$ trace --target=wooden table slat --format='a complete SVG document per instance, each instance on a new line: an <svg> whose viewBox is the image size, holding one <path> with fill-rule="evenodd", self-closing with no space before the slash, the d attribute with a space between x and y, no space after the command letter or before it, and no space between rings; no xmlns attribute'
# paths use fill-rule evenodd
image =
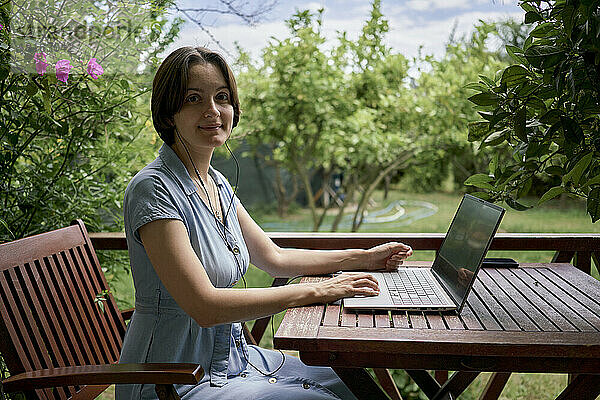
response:
<svg viewBox="0 0 600 400"><path fill-rule="evenodd" d="M471 309L473 313L481 324L485 330L490 330L499 331L503 329L498 322L482 302L476 290L472 290L467 299L467 304Z"/></svg>
<svg viewBox="0 0 600 400"><path fill-rule="evenodd" d="M440 313L425 313L428 323L431 329L442 330L443 330L447 329L446 325L442 316Z"/></svg>
<svg viewBox="0 0 600 400"><path fill-rule="evenodd" d="M278 330L278 334L281 329L281 335L296 337L316 337L323 316L324 306L318 307L301 307L289 309L286 313ZM316 277L308 277L304 278L304 282L317 282L322 278Z"/></svg>
<svg viewBox="0 0 600 400"><path fill-rule="evenodd" d="M403 328L407 329L409 328L409 324L408 319L406 312L402 311L394 311L390 314L392 314L392 318L393 324L395 328Z"/></svg>
<svg viewBox="0 0 600 400"><path fill-rule="evenodd" d="M357 325L357 318L356 313L352 311L345 308L342 309L342 310L340 326L345 327L356 327Z"/></svg>
<svg viewBox="0 0 600 400"><path fill-rule="evenodd" d="M483 286L484 286L491 292L492 292L497 302L501 304L516 323L516 330L536 331L541 330L522 309L515 303L514 299L507 295L506 286L510 286L506 280L494 280L492 276L489 272L489 269L485 268L479 273L478 278Z"/></svg>
<svg viewBox="0 0 600 400"><path fill-rule="evenodd" d="M490 268L483 271L485 275L489 275L503 290L507 295L530 320L535 324L536 328L535 330L550 331L557 331L559 330L555 324L543 313L535 305L530 298L524 296L523 292L513 285L512 279L508 278L498 270ZM503 270L506 275L510 271ZM522 322L521 326L524 327L526 324Z"/></svg>
<svg viewBox="0 0 600 400"><path fill-rule="evenodd" d="M537 293L521 279L520 268L510 268L512 269L498 270L503 276L506 279L511 283L513 287L521 293L521 297L527 302L531 303L536 310L547 318L552 323L555 328L552 330L567 331L577 331L577 328L567 320L564 316L559 313L552 307ZM533 286L537 289L537 286Z"/></svg>
<svg viewBox="0 0 600 400"><path fill-rule="evenodd" d="M593 293L593 289L589 286L585 286L579 289L566 282L563 284L569 284L568 290L556 286L556 285L552 280L548 278L548 270L528 270L531 276L543 284L547 287L552 287L556 288L555 294L572 308L577 309L580 316L585 319L588 323L596 328L595 330L600 330L600 303L593 300L584 294L586 290L591 293ZM584 292L579 291L583 288Z"/></svg>
<svg viewBox="0 0 600 400"><path fill-rule="evenodd" d="M371 328L375 326L374 323L374 317L372 313L370 312L357 312L357 325L358 327L362 327Z"/></svg>
<svg viewBox="0 0 600 400"><path fill-rule="evenodd" d="M537 294L543 296L548 305L559 313L579 330L584 331L595 331L595 329L577 313L570 308L564 301L565 299L559 297L561 293L556 293L558 288L554 285L550 287L545 287L538 281L531 276L530 273L523 269L515 269L515 274L517 274L521 280L531 287L536 286Z"/></svg>
<svg viewBox="0 0 600 400"><path fill-rule="evenodd" d="M374 315L375 321L375 326L381 328L388 328L391 326L390 321L390 317L389 312L385 311L376 311Z"/></svg>
<svg viewBox="0 0 600 400"><path fill-rule="evenodd" d="M465 327L459 316L454 312L455 313L443 313L442 315L445 322L450 330L463 330L466 328Z"/></svg>
<svg viewBox="0 0 600 400"><path fill-rule="evenodd" d="M409 322L413 329L428 329L428 326L427 321L425 317L422 312L418 311L410 311L406 314L408 314Z"/></svg>
<svg viewBox="0 0 600 400"><path fill-rule="evenodd" d="M568 280L569 276L563 277L546 268L544 269L539 269L533 270L537 275L539 281L546 282L553 282L556 280L562 280L561 285L569 285L569 288L566 292L569 296L577 302L577 307L583 307L588 310L597 317L600 317L600 296L594 296L596 293L593 287L593 282L578 282L578 284L574 284Z"/></svg>
<svg viewBox="0 0 600 400"><path fill-rule="evenodd" d="M325 313L323 321L323 326L339 326L340 318L340 309L341 309L340 305L328 304L326 306Z"/></svg>
<svg viewBox="0 0 600 400"><path fill-rule="evenodd" d="M459 317L468 330L484 330L484 328L479 321L473 312L470 305L468 301L467 302L462 309Z"/></svg>
<svg viewBox="0 0 600 400"><path fill-rule="evenodd" d="M519 326L505 308L505 305L497 301L495 288L492 286L483 285L479 277L474 283L474 290L480 299L485 305L486 309L493 315L495 321L500 324L502 330L515 331L521 330Z"/></svg>
<svg viewBox="0 0 600 400"><path fill-rule="evenodd" d="M589 290L596 285L597 280L593 277L587 274L581 274L573 272L571 264L556 264L550 269L546 268L540 269L540 272L549 278L549 280L554 281L558 279L562 282L568 283L578 294L582 294L593 301L597 304L600 304L600 291L594 290Z"/></svg>

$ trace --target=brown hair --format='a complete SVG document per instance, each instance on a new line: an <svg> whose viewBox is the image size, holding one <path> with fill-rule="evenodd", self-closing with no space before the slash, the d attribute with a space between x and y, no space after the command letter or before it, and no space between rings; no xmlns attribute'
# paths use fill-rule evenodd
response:
<svg viewBox="0 0 600 400"><path fill-rule="evenodd" d="M174 141L174 131L175 127L173 117L182 108L188 83L189 70L193 65L210 63L219 68L223 75L231 95L231 102L234 110L233 127L237 125L241 114L236 82L232 71L223 57L219 54L203 47L182 47L169 54L159 67L154 77L151 104L152 117L154 126L162 140L168 145L172 145Z"/></svg>

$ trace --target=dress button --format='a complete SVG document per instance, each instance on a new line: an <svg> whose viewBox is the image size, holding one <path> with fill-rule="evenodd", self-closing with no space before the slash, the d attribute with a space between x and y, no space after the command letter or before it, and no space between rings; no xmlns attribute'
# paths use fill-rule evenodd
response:
<svg viewBox="0 0 600 400"><path fill-rule="evenodd" d="M232 248L234 249L232 250L235 255L238 255L240 252L239 247L235 246L237 247Z"/></svg>
<svg viewBox="0 0 600 400"><path fill-rule="evenodd" d="M235 342L236 347L240 347L241 345L241 341L240 339L236 339Z"/></svg>
<svg viewBox="0 0 600 400"><path fill-rule="evenodd" d="M303 383L303 385L302 385L304 389L309 389L310 387L311 386L307 383Z"/></svg>
<svg viewBox="0 0 600 400"><path fill-rule="evenodd" d="M273 377L272 377L268 380L270 384L273 384L277 382L277 379Z"/></svg>
<svg viewBox="0 0 600 400"><path fill-rule="evenodd" d="M246 378L247 377L247 373L245 372L243 372L239 375L243 378Z"/></svg>

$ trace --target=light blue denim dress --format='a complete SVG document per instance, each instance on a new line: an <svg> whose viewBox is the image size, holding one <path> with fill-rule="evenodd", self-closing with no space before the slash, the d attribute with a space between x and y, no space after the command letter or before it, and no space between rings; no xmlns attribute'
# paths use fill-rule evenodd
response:
<svg viewBox="0 0 600 400"><path fill-rule="evenodd" d="M225 178L211 167L209 171L218 186L222 209L226 212L233 201L225 226L218 221L197 194L195 186L182 162L169 146L163 145L159 151L159 156L132 179L125 193L124 206L125 229L135 290L135 311L127 328L120 359L121 363L160 362L185 362L202 364L205 374L199 385L175 385L181 399L351 399L355 398L333 371L329 368L307 366L295 357L287 355L283 367L272 376L264 376L249 364L247 360L264 372L274 371L280 364L283 356L277 352L246 344L240 323L230 323L207 328L201 327L179 307L161 282L149 260L139 236L138 229L145 224L158 219L176 219L182 221L188 232L191 244L215 287L232 287L246 271L249 264L249 254L243 238L236 210L239 201ZM116 399L155 399L154 385L116 385Z"/></svg>

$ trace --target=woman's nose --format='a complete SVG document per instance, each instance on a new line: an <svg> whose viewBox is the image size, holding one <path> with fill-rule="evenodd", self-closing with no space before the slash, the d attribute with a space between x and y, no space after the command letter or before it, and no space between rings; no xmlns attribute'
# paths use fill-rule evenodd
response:
<svg viewBox="0 0 600 400"><path fill-rule="evenodd" d="M212 118L217 117L219 116L219 112L214 101L212 100L207 104L207 108L204 111L204 117L207 118Z"/></svg>

